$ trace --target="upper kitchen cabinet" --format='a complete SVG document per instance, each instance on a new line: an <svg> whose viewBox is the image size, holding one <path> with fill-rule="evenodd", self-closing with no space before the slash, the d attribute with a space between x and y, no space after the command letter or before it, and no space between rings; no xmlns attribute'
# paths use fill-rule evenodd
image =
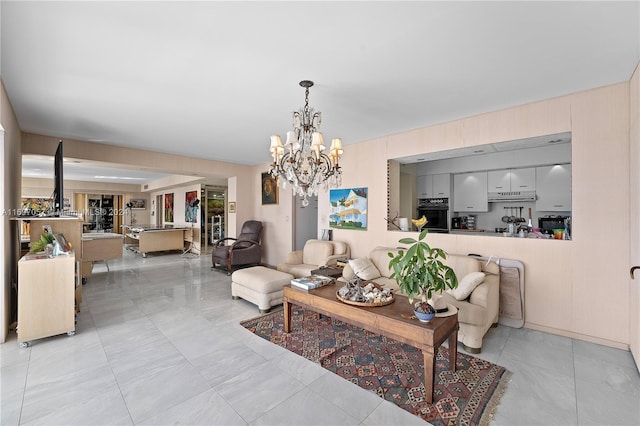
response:
<svg viewBox="0 0 640 426"><path fill-rule="evenodd" d="M488 187L488 172L474 172L470 173L454 174L454 211L459 212L487 212L489 209L487 189Z"/></svg>
<svg viewBox="0 0 640 426"><path fill-rule="evenodd" d="M450 198L450 174L421 175L417 177L417 190L418 198Z"/></svg>
<svg viewBox="0 0 640 426"><path fill-rule="evenodd" d="M535 190L536 187L535 168L523 168L521 169L514 169L490 171L488 173L488 192L504 192L527 191Z"/></svg>
<svg viewBox="0 0 640 426"><path fill-rule="evenodd" d="M510 175L511 187L511 191L528 191L536 189L536 175L535 168L523 168L521 169L512 169Z"/></svg>
<svg viewBox="0 0 640 426"><path fill-rule="evenodd" d="M571 164L563 164L561 165L545 166L536 168L536 188L537 195L536 210L541 211L559 211L566 212L571 211L571 175L572 171Z"/></svg>
<svg viewBox="0 0 640 426"><path fill-rule="evenodd" d="M511 191L511 177L511 170L497 170L495 171L489 171L487 175L488 175L488 192L502 192Z"/></svg>

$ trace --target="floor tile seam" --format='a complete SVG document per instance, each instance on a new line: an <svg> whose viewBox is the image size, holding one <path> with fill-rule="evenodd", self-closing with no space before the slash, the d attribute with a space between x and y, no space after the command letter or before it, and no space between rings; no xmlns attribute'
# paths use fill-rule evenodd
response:
<svg viewBox="0 0 640 426"><path fill-rule="evenodd" d="M307 385L303 383L304 388L297 392L292 394L276 405L259 417L252 421L254 422L258 420L266 415L278 407L284 404L293 398L304 389L308 390L316 399L319 398L323 400L333 407L334 410L338 410L344 414L349 418L354 419L356 422L360 420L351 414L342 409L342 408L331 401L318 392L316 392ZM362 419L358 424L362 424L362 421L368 417L380 405L378 404L375 408Z"/></svg>
<svg viewBox="0 0 640 426"><path fill-rule="evenodd" d="M573 370L573 387L574 389L573 394L574 402L575 418L578 424L580 424L579 412L578 391L578 383L576 367L575 358L576 353L575 349L576 341L575 339L571 338L571 352L572 356L571 358Z"/></svg>
<svg viewBox="0 0 640 426"><path fill-rule="evenodd" d="M223 396L216 388L212 386L211 388L227 405L229 407L235 412L237 416L243 420L247 425L251 424L249 420L248 420L238 412L235 407L231 404L232 403ZM225 382L222 383L226 383L226 380Z"/></svg>
<svg viewBox="0 0 640 426"><path fill-rule="evenodd" d="M633 398L637 400L640 398L640 393L635 393L627 390L619 389L609 387L606 389L607 395L614 395L620 398ZM576 379L576 396L578 393L578 386L581 390L584 387L595 387L599 388L602 392L606 392L603 388L603 383L599 381L593 381L582 379Z"/></svg>
<svg viewBox="0 0 640 426"><path fill-rule="evenodd" d="M197 367L193 364L191 359L187 358L186 356L165 333L164 334L150 318L151 323L155 325L158 330L167 340L170 345L179 353L182 358L193 370L203 381L208 387L214 391L219 394L215 388L209 383L207 379ZM201 357L197 357L193 359L194 361Z"/></svg>
<svg viewBox="0 0 640 426"><path fill-rule="evenodd" d="M111 362L109 359L109 357L104 348L104 343L100 334L98 330L98 337L100 341L102 348L105 353L105 356L108 361L108 365L117 387L120 395L128 413L131 424L136 425L128 403L126 399L121 385L121 381L119 380L118 376L114 370ZM153 324L150 320L149 321Z"/></svg>
<svg viewBox="0 0 640 426"><path fill-rule="evenodd" d="M613 362L608 359L599 359L583 355L583 354L578 353L573 356L575 357L582 358L586 360L591 364L604 365L609 365L613 367L622 371L629 371L633 373L637 376L640 382L640 372L635 366L627 365L622 365L621 363Z"/></svg>
<svg viewBox="0 0 640 426"><path fill-rule="evenodd" d="M30 346L29 348L29 357L27 361L27 366L24 379L24 384L22 394L20 400L20 412L18 418L18 425L22 424L21 423L23 412L27 387L27 383L29 375L29 370L31 366L31 352L32 348Z"/></svg>
<svg viewBox="0 0 640 426"><path fill-rule="evenodd" d="M572 359L569 361L573 364L568 370L555 367L550 367L548 362L534 360L533 362L519 357L515 354L509 353L507 352L501 356L497 363L499 365L507 369L513 373L517 373L517 369L508 366L511 364L509 360L513 360L517 364L521 365L529 369L544 372L554 376L561 376L574 381L575 373Z"/></svg>

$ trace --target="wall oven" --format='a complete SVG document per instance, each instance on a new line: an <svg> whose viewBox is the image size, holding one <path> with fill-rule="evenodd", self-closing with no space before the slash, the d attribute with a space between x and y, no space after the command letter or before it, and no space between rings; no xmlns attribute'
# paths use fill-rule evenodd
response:
<svg viewBox="0 0 640 426"><path fill-rule="evenodd" d="M418 199L417 216L419 219L424 215L427 219L427 224L423 227L429 229L429 232L436 232L445 233L449 232L448 224L449 224L449 198L424 198Z"/></svg>

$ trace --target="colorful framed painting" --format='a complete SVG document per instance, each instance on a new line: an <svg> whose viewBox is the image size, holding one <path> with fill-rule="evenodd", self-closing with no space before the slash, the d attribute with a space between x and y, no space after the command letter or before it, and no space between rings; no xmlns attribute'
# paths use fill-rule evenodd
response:
<svg viewBox="0 0 640 426"><path fill-rule="evenodd" d="M198 201L198 191L187 191L185 194L185 222L190 223L197 223L198 209L199 202Z"/></svg>
<svg viewBox="0 0 640 426"><path fill-rule="evenodd" d="M146 200L144 199L131 199L130 201L132 205L131 208L131 209L140 210L146 209Z"/></svg>
<svg viewBox="0 0 640 426"><path fill-rule="evenodd" d="M174 194L172 193L168 193L164 195L165 206L164 211L164 221L167 222L171 222L171 224L174 220Z"/></svg>
<svg viewBox="0 0 640 426"><path fill-rule="evenodd" d="M261 183L262 205L278 204L278 194L277 181L271 174L267 172L263 172L261 175Z"/></svg>
<svg viewBox="0 0 640 426"><path fill-rule="evenodd" d="M329 220L329 224L331 228L357 230L367 230L367 209L368 207L367 188L348 188L346 189L331 189L329 198L331 205L331 212Z"/></svg>

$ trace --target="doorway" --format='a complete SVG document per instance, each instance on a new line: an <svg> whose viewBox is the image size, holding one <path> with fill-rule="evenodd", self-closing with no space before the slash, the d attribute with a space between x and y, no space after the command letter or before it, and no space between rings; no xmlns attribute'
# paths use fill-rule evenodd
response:
<svg viewBox="0 0 640 426"><path fill-rule="evenodd" d="M156 205L155 218L155 226L159 228L163 225L162 220L164 216L164 210L163 195L161 194L156 196L155 205Z"/></svg>
<svg viewBox="0 0 640 426"><path fill-rule="evenodd" d="M214 244L227 235L226 228L227 220L225 207L227 195L227 188L220 186L203 186L201 190L201 221L204 232L201 233L201 246L203 249L202 253L207 254L211 252Z"/></svg>
<svg viewBox="0 0 640 426"><path fill-rule="evenodd" d="M295 201L294 222L294 250L302 250L307 240L318 238L318 196L308 197L309 204L306 208L302 206L302 200L300 197L294 196Z"/></svg>
<svg viewBox="0 0 640 426"><path fill-rule="evenodd" d="M82 213L84 218L83 227L83 232L99 232L122 233L121 225L124 224L123 216L124 212L123 205L123 195L92 193L74 193L74 206L75 210Z"/></svg>

